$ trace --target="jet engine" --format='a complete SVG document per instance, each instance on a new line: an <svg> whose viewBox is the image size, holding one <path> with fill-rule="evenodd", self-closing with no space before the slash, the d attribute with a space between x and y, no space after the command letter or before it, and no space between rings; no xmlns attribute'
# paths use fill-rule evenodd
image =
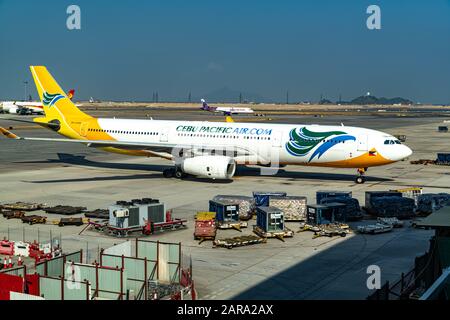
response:
<svg viewBox="0 0 450 320"><path fill-rule="evenodd" d="M224 156L196 156L198 157L187 158L182 161L180 169L185 173L196 176L214 179L231 179L235 173L236 167L236 163L234 159L230 157Z"/></svg>

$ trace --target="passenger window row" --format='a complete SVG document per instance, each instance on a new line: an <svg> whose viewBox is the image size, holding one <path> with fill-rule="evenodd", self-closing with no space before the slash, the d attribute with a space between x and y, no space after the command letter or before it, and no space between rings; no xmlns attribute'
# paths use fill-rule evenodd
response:
<svg viewBox="0 0 450 320"><path fill-rule="evenodd" d="M115 130L111 130L97 129L89 128L88 131L91 132L97 132L112 133L123 134L142 135L158 135L158 133L156 132L147 132L129 131Z"/></svg>
<svg viewBox="0 0 450 320"><path fill-rule="evenodd" d="M385 140L384 143L386 145L400 144L402 143L398 140Z"/></svg>
<svg viewBox="0 0 450 320"><path fill-rule="evenodd" d="M194 137L213 138L223 138L234 139L238 139L240 138L239 136L227 135L221 135L201 134L195 134L179 133L178 136ZM244 139L249 139L266 140L270 140L270 137L257 137L247 136L243 136Z"/></svg>

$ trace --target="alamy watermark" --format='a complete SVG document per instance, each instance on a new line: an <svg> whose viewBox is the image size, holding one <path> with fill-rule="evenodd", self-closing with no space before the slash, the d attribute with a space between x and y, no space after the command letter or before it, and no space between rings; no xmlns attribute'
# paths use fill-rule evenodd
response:
<svg viewBox="0 0 450 320"><path fill-rule="evenodd" d="M377 5L371 5L367 7L366 13L371 15L367 18L366 23L366 25L369 30L380 30L381 28L381 10L379 6Z"/></svg>
<svg viewBox="0 0 450 320"><path fill-rule="evenodd" d="M68 5L66 12L69 16L67 17L66 24L68 30L81 30L81 10L79 6L77 5L70 5L69 7Z"/></svg>
<svg viewBox="0 0 450 320"><path fill-rule="evenodd" d="M380 289L381 287L381 268L377 265L369 265L367 268L366 272L369 276L367 279L366 283L367 287L369 290Z"/></svg>

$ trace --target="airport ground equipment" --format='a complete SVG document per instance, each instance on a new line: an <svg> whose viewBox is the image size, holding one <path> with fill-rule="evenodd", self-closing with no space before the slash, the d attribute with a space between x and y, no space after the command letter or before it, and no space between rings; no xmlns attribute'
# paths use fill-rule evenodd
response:
<svg viewBox="0 0 450 320"><path fill-rule="evenodd" d="M256 191L252 193L255 200L255 204L257 207L262 206L269 206L269 200L271 196L275 196L282 197L286 196L288 194L285 192L266 192Z"/></svg>
<svg viewBox="0 0 450 320"><path fill-rule="evenodd" d="M379 197L385 197L383 198L390 197L402 197L402 193L401 192L391 191L366 191L365 194L365 210L369 213L373 213L373 200Z"/></svg>
<svg viewBox="0 0 450 320"><path fill-rule="evenodd" d="M450 205L450 193L429 193L427 194L423 194L419 195L417 207L416 212L419 215L425 216L430 214L442 208L442 207Z"/></svg>
<svg viewBox="0 0 450 320"><path fill-rule="evenodd" d="M27 223L31 225L36 224L45 224L47 220L47 217L36 215L32 215L28 216L25 216L21 218L21 219L23 223Z"/></svg>
<svg viewBox="0 0 450 320"><path fill-rule="evenodd" d="M40 210L46 208L46 204L36 203L35 203L15 202L17 203L13 203L0 205L0 208L8 210L13 210L13 211L17 210L22 211L33 211Z"/></svg>
<svg viewBox="0 0 450 320"><path fill-rule="evenodd" d="M285 226L284 215L283 211L278 208L274 207L257 207L257 219L256 224L253 228L254 233L261 237L266 238L277 238L283 241L285 237L293 237L294 234L292 230L291 230Z"/></svg>
<svg viewBox="0 0 450 320"><path fill-rule="evenodd" d="M57 205L57 206L45 208L44 211L47 213L52 214L69 215L73 215L82 213L87 209L86 207L78 206L71 206Z"/></svg>
<svg viewBox="0 0 450 320"><path fill-rule="evenodd" d="M278 208L282 210L284 214L284 221L306 221L307 202L307 198L303 196L282 196L284 197L276 196L269 196L269 206Z"/></svg>
<svg viewBox="0 0 450 320"><path fill-rule="evenodd" d="M348 191L330 190L320 190L316 192L316 202L317 204L321 204L322 199L327 198L337 198L335 197L344 198L352 198L352 191Z"/></svg>
<svg viewBox="0 0 450 320"><path fill-rule="evenodd" d="M25 212L23 211L14 210L12 211L3 211L2 213L3 217L9 220L10 219L20 219L25 216Z"/></svg>
<svg viewBox="0 0 450 320"><path fill-rule="evenodd" d="M85 212L84 215L87 218L92 218L97 219L108 220L109 218L109 210L107 209L96 209L96 210Z"/></svg>
<svg viewBox="0 0 450 320"><path fill-rule="evenodd" d="M420 187L411 187L409 188L394 189L389 191L396 192L400 192L404 198L409 198L414 199L416 207L417 205L419 196L423 193L423 189Z"/></svg>
<svg viewBox="0 0 450 320"><path fill-rule="evenodd" d="M402 219L407 219L415 216L415 203L414 199L401 197L378 197L372 200L372 205L370 213L378 217L396 217Z"/></svg>
<svg viewBox="0 0 450 320"><path fill-rule="evenodd" d="M348 224L342 223L336 223L317 225L309 224L304 222L300 224L300 228L297 232L311 231L314 232L313 239L323 236L331 237L338 236L344 237L351 232Z"/></svg>
<svg viewBox="0 0 450 320"><path fill-rule="evenodd" d="M216 236L217 230L215 218L216 214L215 212L198 212L195 219L194 240L200 240L199 244L206 240L213 240L214 242Z"/></svg>
<svg viewBox="0 0 450 320"><path fill-rule="evenodd" d="M410 161L410 164L421 164L425 165L432 164L436 164L436 160L426 159L422 159L418 160L414 160Z"/></svg>
<svg viewBox="0 0 450 320"><path fill-rule="evenodd" d="M437 157L436 162L437 165L450 165L450 153L437 153Z"/></svg>
<svg viewBox="0 0 450 320"><path fill-rule="evenodd" d="M395 135L394 138L395 136L398 140L402 142L406 142L406 135Z"/></svg>
<svg viewBox="0 0 450 320"><path fill-rule="evenodd" d="M14 253L14 242L10 241L6 239L2 239L4 240L0 241L0 255L5 255L12 256Z"/></svg>
<svg viewBox="0 0 450 320"><path fill-rule="evenodd" d="M62 219L55 221L58 223L54 223L61 227L64 226L80 226L88 222L87 218L86 220L82 218L60 218Z"/></svg>
<svg viewBox="0 0 450 320"><path fill-rule="evenodd" d="M438 132L448 132L448 126L438 126Z"/></svg>
<svg viewBox="0 0 450 320"><path fill-rule="evenodd" d="M234 237L232 238L218 239L213 242L213 247L223 247L229 249L231 249L235 247L251 245L263 243L264 243L268 240L264 237L260 237L251 235L245 235L243 236Z"/></svg>
<svg viewBox="0 0 450 320"><path fill-rule="evenodd" d="M254 198L252 197L236 195L217 195L211 200L216 201L227 200L233 202L237 205L238 205L239 210L238 211L240 220L249 220L252 218L256 211L256 207Z"/></svg>
<svg viewBox="0 0 450 320"><path fill-rule="evenodd" d="M363 214L358 200L354 198L348 197L328 197L321 199L320 204L324 205L328 205L334 203L338 203L344 205L340 210L339 214L335 216L335 220L342 222L352 221L359 220L363 218Z"/></svg>
<svg viewBox="0 0 450 320"><path fill-rule="evenodd" d="M359 233L368 234L373 234L384 233L392 231L393 227L392 225L381 223L375 223L377 224L362 226L358 226L357 230Z"/></svg>
<svg viewBox="0 0 450 320"><path fill-rule="evenodd" d="M398 219L394 217L390 218L380 218L380 216L377 220L378 223L384 224L391 225L395 228L399 228L403 227L404 223Z"/></svg>
<svg viewBox="0 0 450 320"><path fill-rule="evenodd" d="M216 212L216 221L218 229L235 229L239 231L242 228L246 228L249 224L245 221L240 221L239 216L239 206L234 201L226 200L219 200L215 201L210 199L209 204L209 212Z"/></svg>
<svg viewBox="0 0 450 320"><path fill-rule="evenodd" d="M307 206L307 223L315 225L328 224L336 222L346 222L345 209L345 204L336 202L331 202L326 204L315 204Z"/></svg>

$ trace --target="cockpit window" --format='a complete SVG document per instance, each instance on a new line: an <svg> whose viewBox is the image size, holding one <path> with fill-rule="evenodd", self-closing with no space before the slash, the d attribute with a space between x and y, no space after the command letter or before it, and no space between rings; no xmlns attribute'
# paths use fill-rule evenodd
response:
<svg viewBox="0 0 450 320"><path fill-rule="evenodd" d="M384 143L386 145L400 144L402 143L398 140L385 140Z"/></svg>

